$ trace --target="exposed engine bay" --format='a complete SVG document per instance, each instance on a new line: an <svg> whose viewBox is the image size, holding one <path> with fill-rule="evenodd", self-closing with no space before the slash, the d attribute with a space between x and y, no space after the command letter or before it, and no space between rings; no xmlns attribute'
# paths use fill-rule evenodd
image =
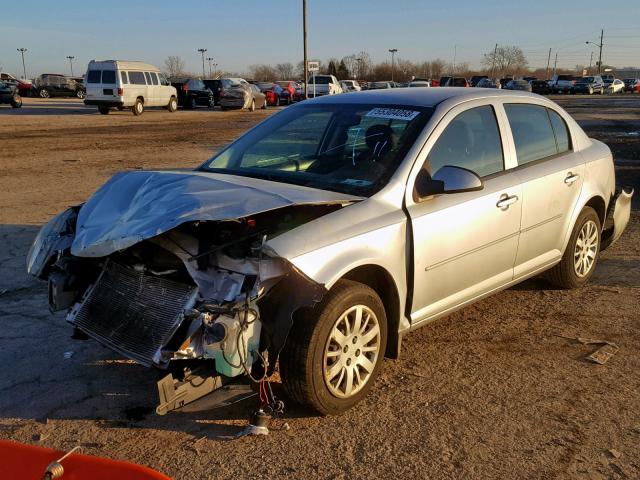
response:
<svg viewBox="0 0 640 480"><path fill-rule="evenodd" d="M197 374L208 379L209 388L200 388L197 395L193 394L183 380L169 375L159 383L161 402L157 413L165 413L229 383L229 379L245 375L256 383L271 375L297 310L320 301L326 288L307 277L284 258L280 258L267 245L268 239L343 207L346 203L293 204L231 220L187 221L157 235L153 232L140 236L139 242L104 255L106 248L93 246L89 257L73 253L79 229L90 230L82 220L83 207L74 207L62 213L43 228L29 254L28 267L30 273L48 281L50 311L68 310L66 318L77 330L119 353L145 366L166 369L186 361L201 361L208 367Z"/></svg>

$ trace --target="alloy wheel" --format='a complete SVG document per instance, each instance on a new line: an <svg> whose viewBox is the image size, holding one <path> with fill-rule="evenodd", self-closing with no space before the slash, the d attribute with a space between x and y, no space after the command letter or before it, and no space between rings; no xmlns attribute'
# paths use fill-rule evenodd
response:
<svg viewBox="0 0 640 480"><path fill-rule="evenodd" d="M581 278L586 276L591 270L595 262L598 246L598 238L597 225L593 220L588 220L582 227L577 238L574 250L574 269L577 276Z"/></svg>

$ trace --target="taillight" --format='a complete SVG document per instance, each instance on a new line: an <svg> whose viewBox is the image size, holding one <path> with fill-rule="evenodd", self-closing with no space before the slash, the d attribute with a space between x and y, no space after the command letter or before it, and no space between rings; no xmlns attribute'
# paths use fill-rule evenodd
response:
<svg viewBox="0 0 640 480"><path fill-rule="evenodd" d="M576 80L572 80L572 84L575 85L576 84Z"/></svg>
<svg viewBox="0 0 640 480"><path fill-rule="evenodd" d="M124 94L124 89L122 88L118 88L117 91L117 95L119 96L123 96Z"/></svg>
<svg viewBox="0 0 640 480"><path fill-rule="evenodd" d="M188 92L189 88L188 90L188 86L187 84L183 84L182 87L182 91L184 92Z"/></svg>

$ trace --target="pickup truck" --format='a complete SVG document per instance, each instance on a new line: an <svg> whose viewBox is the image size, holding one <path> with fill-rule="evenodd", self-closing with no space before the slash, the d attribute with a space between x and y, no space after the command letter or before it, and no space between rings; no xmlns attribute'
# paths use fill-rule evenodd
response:
<svg viewBox="0 0 640 480"><path fill-rule="evenodd" d="M571 75L566 75L554 75L550 81L549 80L549 85L553 93L570 93L572 90L576 82L576 78Z"/></svg>
<svg viewBox="0 0 640 480"><path fill-rule="evenodd" d="M309 78L308 93L309 98L317 97L327 95L332 95L344 92L339 82L335 76L331 75L316 75Z"/></svg>

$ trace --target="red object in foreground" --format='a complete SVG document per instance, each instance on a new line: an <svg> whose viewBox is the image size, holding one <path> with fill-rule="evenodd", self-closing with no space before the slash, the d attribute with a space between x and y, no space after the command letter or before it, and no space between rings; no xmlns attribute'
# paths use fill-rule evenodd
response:
<svg viewBox="0 0 640 480"><path fill-rule="evenodd" d="M170 480L170 478L146 467L135 464L98 457L73 453L61 462L64 472L60 477L53 477L62 480ZM66 452L58 451L47 448L22 444L10 441L0 440L0 477L4 480L38 480L42 479L50 463L60 459Z"/></svg>

